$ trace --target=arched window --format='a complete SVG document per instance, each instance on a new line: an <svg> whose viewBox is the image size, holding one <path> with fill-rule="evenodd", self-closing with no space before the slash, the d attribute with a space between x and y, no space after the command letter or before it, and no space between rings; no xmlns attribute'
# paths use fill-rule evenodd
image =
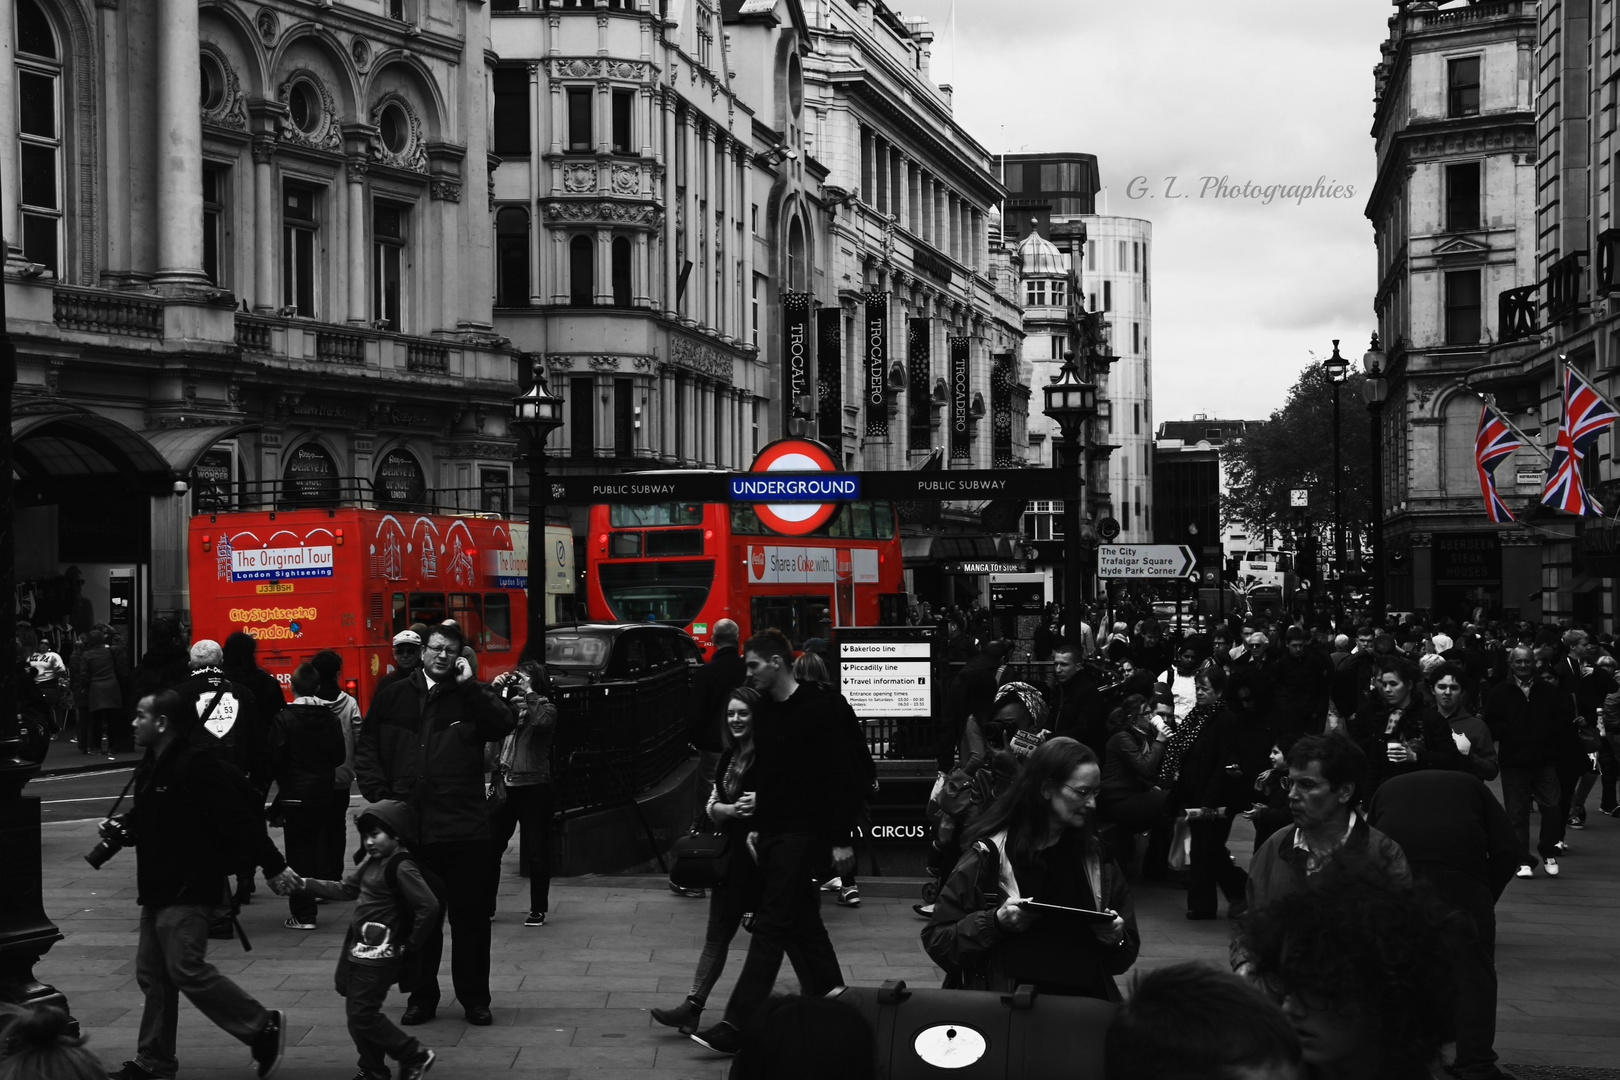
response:
<svg viewBox="0 0 1620 1080"><path fill-rule="evenodd" d="M611 251L611 282L614 306L629 307L632 303L631 241L624 237L617 237L612 240Z"/></svg>
<svg viewBox="0 0 1620 1080"><path fill-rule="evenodd" d="M500 209L496 215L497 307L528 306L530 293L529 266L529 216L524 208L509 206Z"/></svg>
<svg viewBox="0 0 1620 1080"><path fill-rule="evenodd" d="M805 240L803 228L799 218L795 215L791 220L789 228L788 261L788 282L790 291L805 291L806 272L805 267Z"/></svg>
<svg viewBox="0 0 1620 1080"><path fill-rule="evenodd" d="M61 97L62 72L61 49L49 18L34 0L17 0L15 40L18 124L20 151L20 206L22 221L22 247L25 257L61 278L64 241L63 188L64 179L62 125L64 118Z"/></svg>
<svg viewBox="0 0 1620 1080"><path fill-rule="evenodd" d="M570 241L570 264L569 268L570 290L570 303L574 306L591 306L594 302L594 288L595 268L594 264L595 242L591 236L577 235Z"/></svg>

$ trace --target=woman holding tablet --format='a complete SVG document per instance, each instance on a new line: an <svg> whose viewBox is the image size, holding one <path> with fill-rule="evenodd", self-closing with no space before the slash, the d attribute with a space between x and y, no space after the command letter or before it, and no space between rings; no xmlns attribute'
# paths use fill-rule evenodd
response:
<svg viewBox="0 0 1620 1080"><path fill-rule="evenodd" d="M1009 991L1026 982L1044 993L1121 1000L1114 978L1134 964L1141 946L1132 900L1121 868L1105 854L1094 834L1095 802L1102 775L1094 752L1072 738L1056 737L1041 744L1029 756L1015 780L969 828L968 847L947 880L921 938L928 954L947 971L945 987Z"/></svg>

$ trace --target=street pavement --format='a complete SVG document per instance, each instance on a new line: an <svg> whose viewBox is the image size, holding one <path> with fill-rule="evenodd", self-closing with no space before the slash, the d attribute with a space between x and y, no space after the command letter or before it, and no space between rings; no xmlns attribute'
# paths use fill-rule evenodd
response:
<svg viewBox="0 0 1620 1080"><path fill-rule="evenodd" d="M498 1069L549 1080L648 1078L719 1080L728 1063L650 1020L649 1008L677 1004L688 990L702 944L707 902L673 896L657 876L560 878L552 886L551 922L544 928L522 927L528 884L516 876L516 849L509 853L493 940L494 1027L470 1027L448 999L435 1022L413 1030L441 1056L434 1075L448 1077ZM1559 878L1513 882L1499 907L1498 965L1501 977L1498 1047L1505 1064L1524 1063L1524 1079L1555 1076L1620 1077L1620 1028L1611 1020L1620 991L1620 940L1614 895L1620 876L1620 821L1594 814L1588 829L1569 834L1573 849ZM133 852L122 852L98 872L81 859L95 842L93 818L44 825L44 894L47 910L66 935L37 966L36 975L65 993L96 1051L111 1068L133 1055L141 1004L132 964L137 935ZM258 895L242 916L254 949L245 954L237 942L211 942L213 961L268 1006L285 1010L289 1029L285 1078L348 1080L356 1071L341 1000L332 990L332 971L352 904L325 904L316 932L289 931L280 926L288 911L260 880ZM849 983L872 985L897 977L927 987L940 977L919 946L915 881L866 877L860 909L839 908L824 894L823 912ZM1225 964L1230 930L1226 922L1186 922L1182 891L1143 885L1136 897L1144 944L1137 971L1189 959ZM183 1077L250 1077L247 1051L182 1001L180 1055ZM708 1019L718 1019L748 945L745 932L734 943ZM1239 822L1232 849L1246 861L1250 845L1247 823ZM387 1009L396 1019L403 1003L396 992ZM781 990L793 990L791 971L785 964ZM28 793L56 796L36 784ZM448 995L448 956L442 972Z"/></svg>

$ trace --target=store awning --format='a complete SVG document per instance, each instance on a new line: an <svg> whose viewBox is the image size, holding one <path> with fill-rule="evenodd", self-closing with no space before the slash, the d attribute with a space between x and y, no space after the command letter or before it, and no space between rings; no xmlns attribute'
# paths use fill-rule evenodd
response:
<svg viewBox="0 0 1620 1080"><path fill-rule="evenodd" d="M988 536L966 536L937 535L930 536L902 538L902 559L908 567L917 565L959 560L995 560L1002 556L1002 550L995 538Z"/></svg>
<svg viewBox="0 0 1620 1080"><path fill-rule="evenodd" d="M19 407L11 421L14 460L18 478L30 481L56 478L122 475L156 484L166 482L170 474L169 462L139 433L113 419L61 402L38 402Z"/></svg>
<svg viewBox="0 0 1620 1080"><path fill-rule="evenodd" d="M149 433L147 437L152 446L164 457L175 474L184 476L190 473L204 454L220 441L257 428L258 424L239 423L168 429Z"/></svg>

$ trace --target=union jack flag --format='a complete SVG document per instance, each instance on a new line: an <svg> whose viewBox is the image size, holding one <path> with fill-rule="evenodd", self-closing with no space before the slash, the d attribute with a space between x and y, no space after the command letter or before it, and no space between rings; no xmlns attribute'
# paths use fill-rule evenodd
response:
<svg viewBox="0 0 1620 1080"><path fill-rule="evenodd" d="M1620 414L1582 377L1566 364L1566 372L1562 413L1556 441L1549 464L1542 502L1557 509L1578 515L1601 514L1603 509L1586 491L1580 469L1580 464L1599 436Z"/></svg>
<svg viewBox="0 0 1620 1080"><path fill-rule="evenodd" d="M1508 424L1487 403L1482 408L1476 439L1476 460L1481 490L1490 520L1495 524L1516 520L1498 494L1494 478L1494 470L1500 462L1525 444Z"/></svg>

